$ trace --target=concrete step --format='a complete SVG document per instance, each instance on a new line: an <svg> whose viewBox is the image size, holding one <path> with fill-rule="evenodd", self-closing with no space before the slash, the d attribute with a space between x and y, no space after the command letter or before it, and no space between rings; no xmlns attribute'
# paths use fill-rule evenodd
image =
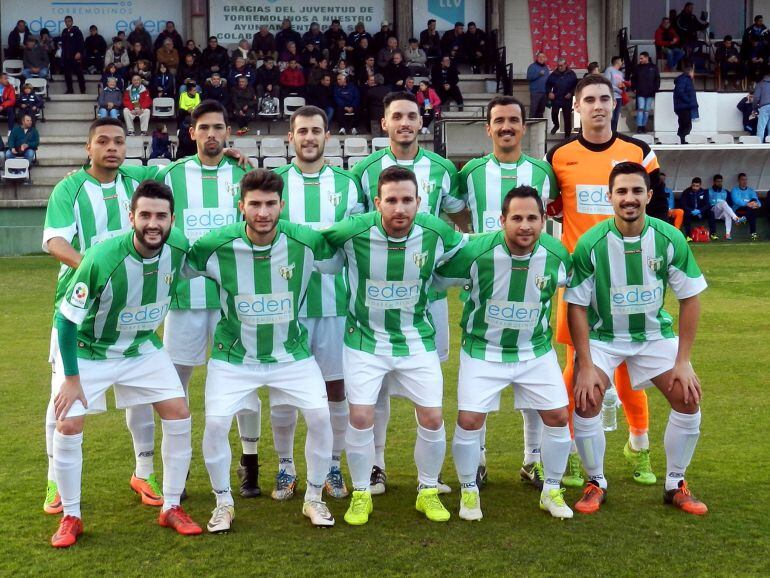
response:
<svg viewBox="0 0 770 578"><path fill-rule="evenodd" d="M51 119L52 115L54 117L63 115L69 117L74 114L90 116L91 120L93 117L94 107L96 100L94 97L87 100L70 100L66 101L54 100L45 103L45 114L47 121L56 120L60 120L57 118ZM92 95L83 95L87 97Z"/></svg>
<svg viewBox="0 0 770 578"><path fill-rule="evenodd" d="M25 201L26 203L37 201L41 204L49 198L52 187L45 185L39 185L34 181L35 177L32 173L32 184L3 182L0 186L0 203L11 201Z"/></svg>

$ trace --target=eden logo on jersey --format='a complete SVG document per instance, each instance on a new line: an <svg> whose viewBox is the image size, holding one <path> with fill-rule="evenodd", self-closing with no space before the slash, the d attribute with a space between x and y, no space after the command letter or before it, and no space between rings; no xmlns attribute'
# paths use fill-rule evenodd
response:
<svg viewBox="0 0 770 578"><path fill-rule="evenodd" d="M122 332L125 331L153 331L158 328L164 319L169 309L170 299L166 299L159 302L137 306L124 308L118 315L118 330Z"/></svg>
<svg viewBox="0 0 770 578"><path fill-rule="evenodd" d="M183 226L186 237L191 241L195 241L212 230L234 223L238 220L238 214L236 208L214 208L188 209L183 210Z"/></svg>
<svg viewBox="0 0 770 578"><path fill-rule="evenodd" d="M239 294L235 296L234 303L238 318L243 324L255 327L259 325L288 323L295 318L293 293L288 292L281 293L261 294Z"/></svg>
<svg viewBox="0 0 770 578"><path fill-rule="evenodd" d="M610 297L611 313L622 315L637 314L657 311L662 307L664 290L662 282L659 280L651 284L643 285L612 286L610 289Z"/></svg>
<svg viewBox="0 0 770 578"><path fill-rule="evenodd" d="M533 329L537 324L540 316L541 304L533 302L520 302L500 300L488 300L485 312L485 321L489 326L504 329Z"/></svg>
<svg viewBox="0 0 770 578"><path fill-rule="evenodd" d="M614 213L611 202L609 198L609 187L604 185L577 184L576 189L577 212L585 214L600 215L611 215Z"/></svg>
<svg viewBox="0 0 770 578"><path fill-rule="evenodd" d="M382 310L407 308L416 305L419 299L423 280L387 281L371 280L367 279L365 289L365 304L372 309Z"/></svg>
<svg viewBox="0 0 770 578"><path fill-rule="evenodd" d="M483 211L482 218L482 224L481 228L482 232L492 232L497 231L501 229L500 220L500 211L488 211Z"/></svg>

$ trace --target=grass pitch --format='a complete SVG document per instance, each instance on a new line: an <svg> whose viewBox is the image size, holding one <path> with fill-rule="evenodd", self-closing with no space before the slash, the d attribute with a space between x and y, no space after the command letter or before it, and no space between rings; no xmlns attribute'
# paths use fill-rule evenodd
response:
<svg viewBox="0 0 770 578"><path fill-rule="evenodd" d="M42 514L46 469L43 423L51 373L46 362L56 267L48 257L0 259L0 341L4 346L0 362L0 456L0 510L5 527L0 554L0 575L179 575L224 576L260 575L309 576L409 575L426 576L471 575L679 576L684 575L768 575L769 524L766 509L769 396L766 373L770 325L767 309L770 281L770 255L767 244L712 244L694 249L711 288L703 296L703 313L693 361L704 385L702 436L688 475L694 492L708 504L711 512L705 519L688 516L662 504L662 481L652 488L635 485L621 454L627 431L623 419L618 431L608 434L606 469L610 485L607 504L599 514L559 522L538 509L538 492L517 479L522 453L521 417L512 408L512 393L505 393L501 412L490 416L488 431L489 486L481 493L485 519L479 523L463 522L457 517L459 494L449 447L443 475L456 491L443 499L454 515L449 524L431 524L414 510L416 474L412 456L416 424L407 402L394 400L387 448L388 494L375 498L375 509L368 526L351 528L341 520L348 501L327 500L338 524L330 530L313 529L301 514L301 498L277 504L268 497L276 464L267 411L264 415L260 448L262 497L247 501L236 495L236 519L231 534L185 538L157 525L157 509L142 506L128 486L134 460L123 412L114 410L88 419L84 443L83 512L85 532L76 546L63 552L48 545L58 518ZM202 393L205 371L197 370L192 383L193 459L185 509L204 526L214 503L200 450L203 428ZM449 296L453 325L452 357L445 367L445 419L449 437L454 429L458 353L457 300ZM661 394L650 391L652 462L659 479L664 477L665 459L661 442L668 412ZM304 428L299 424L295 455L302 478ZM235 424L231 438L235 461L240 454ZM567 491L570 504L580 496L577 490ZM156 468L161 468L158 426Z"/></svg>

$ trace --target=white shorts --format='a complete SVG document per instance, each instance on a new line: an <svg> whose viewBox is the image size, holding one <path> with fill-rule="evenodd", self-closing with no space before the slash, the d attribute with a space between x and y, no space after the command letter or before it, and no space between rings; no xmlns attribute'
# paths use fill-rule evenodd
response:
<svg viewBox="0 0 770 578"><path fill-rule="evenodd" d="M334 316L318 318L299 318L300 323L305 326L308 332L308 343L325 381L343 380L342 348L344 340L345 316Z"/></svg>
<svg viewBox="0 0 770 578"><path fill-rule="evenodd" d="M450 339L449 334L448 301L447 297L439 300L428 303L428 310L431 316L435 331L435 338L436 350L442 363L448 360L449 356Z"/></svg>
<svg viewBox="0 0 770 578"><path fill-rule="evenodd" d="M298 361L279 363L256 363L234 364L216 359L209 360L205 391L205 416L226 417L234 415L241 411L257 411L259 407L258 389L263 386L269 387L270 406L281 405L290 405L303 410L320 409L328 407L326 388L321 371L313 357Z"/></svg>
<svg viewBox="0 0 770 578"><path fill-rule="evenodd" d="M538 358L517 362L494 362L473 358L461 349L458 383L458 410L482 413L488 413L499 410L501 393L509 385L513 386L516 409L550 410L568 406L567 392L554 349Z"/></svg>
<svg viewBox="0 0 770 578"><path fill-rule="evenodd" d="M189 366L205 365L208 356L209 346L212 340L216 326L220 319L221 314L220 310L208 309L193 309L191 310L170 310L165 318L164 327L163 344L174 364Z"/></svg>
<svg viewBox="0 0 770 578"><path fill-rule="evenodd" d="M375 405L385 377L388 377L389 394L404 397L423 407L441 407L443 395L443 378L440 361L436 352L427 352L399 357L372 354L352 349L346 346L343 349L343 362L346 393L349 403L361 405Z"/></svg>
<svg viewBox="0 0 770 578"><path fill-rule="evenodd" d="M59 350L58 343L58 332L55 326L52 326L49 347L49 351L48 362L54 365L57 358Z"/></svg>
<svg viewBox="0 0 770 578"><path fill-rule="evenodd" d="M185 394L174 366L165 350L161 349L154 352L133 357L101 360L77 359L82 389L88 405L87 410L79 400L75 402L65 417L74 417L106 411L105 393L114 384L116 407L120 409L141 404L150 404L174 398L184 398ZM52 396L57 395L64 380L64 371L56 371L52 384ZM56 363L57 369L62 366L60 356Z"/></svg>
<svg viewBox="0 0 770 578"><path fill-rule="evenodd" d="M590 351L594 365L608 376L614 376L615 370L621 363L625 362L627 366L629 375L633 389L644 389L653 385L650 380L666 372L674 367L678 349L678 337L664 339L642 342L628 342L622 341L604 342L597 340L590 340Z"/></svg>

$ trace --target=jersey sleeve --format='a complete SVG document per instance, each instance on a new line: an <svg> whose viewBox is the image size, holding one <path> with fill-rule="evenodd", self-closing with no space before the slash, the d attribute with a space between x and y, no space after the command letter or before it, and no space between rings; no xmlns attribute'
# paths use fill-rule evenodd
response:
<svg viewBox="0 0 770 578"><path fill-rule="evenodd" d="M431 227L438 233L442 240L443 244L443 254L437 257L435 265L438 266L449 260L467 244L469 237L467 234L460 233L440 219L431 215L425 215L430 218Z"/></svg>
<svg viewBox="0 0 770 578"><path fill-rule="evenodd" d="M333 249L341 248L347 240L364 230L369 228L370 224L368 217L371 213L367 213L364 215L359 215L354 217L350 217L336 223L330 227L321 231L322 236Z"/></svg>
<svg viewBox="0 0 770 578"><path fill-rule="evenodd" d="M553 169L550 164L544 161L537 161L536 164L545 174L541 191L541 196L545 205L554 200L560 195L560 189Z"/></svg>
<svg viewBox="0 0 770 578"><path fill-rule="evenodd" d="M697 295L708 287L704 277L695 260L691 250L681 233L672 237L668 250L669 254L668 279L669 284L677 298L681 300Z"/></svg>
<svg viewBox="0 0 770 578"><path fill-rule="evenodd" d="M349 195L351 196L355 195L356 201L355 205L350 209L350 215L361 214L367 212L367 201L359 181L355 177L350 178L349 191Z"/></svg>
<svg viewBox="0 0 770 578"><path fill-rule="evenodd" d="M460 212L466 207L466 201L462 198L459 187L459 176L455 167L451 162L447 161L445 174L442 185L442 210L448 214L452 214Z"/></svg>
<svg viewBox="0 0 770 578"><path fill-rule="evenodd" d="M470 278L471 267L478 254L477 248L479 243L470 241L452 257L442 263L434 272L431 287L437 291L443 291L452 286L462 285L466 285Z"/></svg>
<svg viewBox="0 0 770 578"><path fill-rule="evenodd" d="M314 260L313 266L316 271L326 274L336 274L342 270L344 263L344 255L342 251L331 246L324 238L321 234L314 231L312 249Z"/></svg>
<svg viewBox="0 0 770 578"><path fill-rule="evenodd" d="M210 233L197 240L187 252L181 271L181 276L186 279L190 279L201 276L209 277L218 282L220 281L213 276L213 272L208 272L208 264L213 253Z"/></svg>
<svg viewBox="0 0 770 578"><path fill-rule="evenodd" d="M564 287L568 286L572 274L573 268L573 262L572 258L566 250L566 255L561 259L561 263L559 267L557 283L557 287Z"/></svg>
<svg viewBox="0 0 770 578"><path fill-rule="evenodd" d="M83 322L101 289L100 285L98 264L99 260L95 258L95 251L87 251L82 261L76 270L66 290L60 305L59 311L63 317L78 325Z"/></svg>
<svg viewBox="0 0 770 578"><path fill-rule="evenodd" d="M369 165L369 163L363 162L358 162L352 169L348 170L357 182L359 188L361 201L364 207L364 212L368 212L374 210L369 194L367 177L366 173L366 169Z"/></svg>
<svg viewBox="0 0 770 578"><path fill-rule="evenodd" d="M568 282L564 295L564 300L568 303L584 306L590 305L595 285L595 269L591 256L591 252L586 243L578 242L572 257L572 275Z"/></svg>
<svg viewBox="0 0 770 578"><path fill-rule="evenodd" d="M55 237L60 237L71 243L77 232L77 226L75 218L74 199L72 192L70 179L65 179L57 184L53 190L49 199L46 212L42 244L43 251L49 253L48 242Z"/></svg>

